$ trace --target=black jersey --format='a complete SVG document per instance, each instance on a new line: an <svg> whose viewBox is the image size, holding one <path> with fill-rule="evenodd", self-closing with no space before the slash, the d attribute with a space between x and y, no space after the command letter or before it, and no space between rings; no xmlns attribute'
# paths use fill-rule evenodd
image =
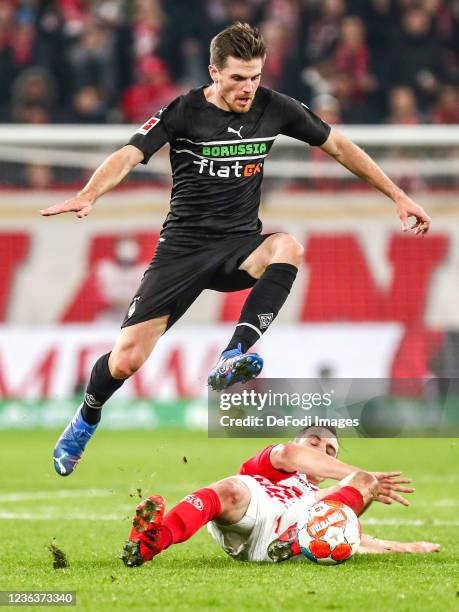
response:
<svg viewBox="0 0 459 612"><path fill-rule="evenodd" d="M176 242L185 242L260 233L262 224L258 217L264 161L278 134L288 135L312 145L322 145L328 137L330 128L305 105L285 95L263 87L258 88L250 109L246 114L226 111L207 101L202 87L177 98L167 106L161 109L134 134L129 143L140 149L144 155L143 163L147 163L151 156L166 143L170 143L170 157L173 183L171 195L171 206L161 233L162 238Z"/></svg>

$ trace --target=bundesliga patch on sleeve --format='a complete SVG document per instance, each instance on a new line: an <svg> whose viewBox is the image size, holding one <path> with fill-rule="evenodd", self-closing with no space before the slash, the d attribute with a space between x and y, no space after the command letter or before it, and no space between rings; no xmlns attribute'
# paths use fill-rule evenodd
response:
<svg viewBox="0 0 459 612"><path fill-rule="evenodd" d="M155 116L153 116L137 130L137 134L138 133L145 135L153 129L161 120L160 116L165 109L164 107L158 111Z"/></svg>

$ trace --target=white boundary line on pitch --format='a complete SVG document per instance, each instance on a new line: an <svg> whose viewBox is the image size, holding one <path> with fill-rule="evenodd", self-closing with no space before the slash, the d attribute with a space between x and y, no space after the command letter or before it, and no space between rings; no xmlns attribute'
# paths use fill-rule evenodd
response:
<svg viewBox="0 0 459 612"><path fill-rule="evenodd" d="M103 489L92 488L88 489L68 490L53 490L29 492L20 491L4 494L0 494L0 503L3 503L32 500L44 500L56 498L61 499L77 497L101 497L123 493L112 489ZM430 502L423 502L423 500L416 500L416 505L426 505L438 507L452 507L459 506L459 498L443 498ZM177 491L181 492L184 488L182 484L176 485L167 484L161 486L161 490L173 491ZM193 483L187 488L196 488L199 484Z"/></svg>
<svg viewBox="0 0 459 612"><path fill-rule="evenodd" d="M0 502L10 502L56 498L88 497L98 497L111 495L115 491L106 489L81 489L79 490L59 490L55 491L51 490L47 491L23 492L25 491L11 493L0 495Z"/></svg>
<svg viewBox="0 0 459 612"><path fill-rule="evenodd" d="M19 520L42 521L52 521L73 520L96 521L123 521L123 516L116 514L101 515L97 514L83 514L77 513L73 514L66 512L64 515L57 512L53 514L28 513L6 512L0 512L0 520Z"/></svg>
<svg viewBox="0 0 459 612"><path fill-rule="evenodd" d="M99 521L122 521L128 517L118 514L98 514L70 513L60 514L59 510L54 513L32 513L4 512L0 511L0 520L17 520L46 521L59 519L59 521L66 520ZM367 518L363 523L363 527L372 526L401 526L420 527L424 526L441 527L459 527L459 520L441 520L435 519L431 521L420 519L389 519Z"/></svg>
<svg viewBox="0 0 459 612"><path fill-rule="evenodd" d="M90 489L60 490L54 490L27 492L22 491L0 494L0 503L2 503L31 500L43 500L57 498L90 497L100 497L118 494L123 494L127 491L116 491L112 489L102 489L92 488ZM199 485L199 483L191 483L186 485L180 484L169 484L161 485L161 491L176 492L180 493L190 488L195 490ZM135 487L131 487L129 490L131 494Z"/></svg>

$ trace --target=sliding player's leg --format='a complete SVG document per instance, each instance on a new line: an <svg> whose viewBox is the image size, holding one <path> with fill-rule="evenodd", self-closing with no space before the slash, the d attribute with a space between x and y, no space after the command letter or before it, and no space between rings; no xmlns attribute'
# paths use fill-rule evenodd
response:
<svg viewBox="0 0 459 612"><path fill-rule="evenodd" d="M245 514L250 503L251 497L251 491L237 478L227 478L205 488L195 491L187 496L177 504L163 517L165 506L163 498L157 495L152 496L137 506L129 539L125 544L120 557L125 564L130 567L141 565L172 545L188 540L203 526L208 522L216 520L224 524L238 523Z"/></svg>
<svg viewBox="0 0 459 612"><path fill-rule="evenodd" d="M83 401L69 424L60 437L54 449L54 465L57 473L63 476L71 474L80 460L86 445L95 432L101 417L102 408L106 401L121 387L125 380L138 370L150 355L157 341L166 329L169 315L166 315L123 328L111 352L100 357L96 362L93 368Z"/></svg>
<svg viewBox="0 0 459 612"><path fill-rule="evenodd" d="M215 368L211 372L208 379L209 386L215 390L221 390L237 382L245 382L256 377L262 369L263 361L257 353L246 353L269 327L278 314L288 296L303 258L303 246L290 234L277 233L267 237L239 266L240 270L257 279L243 306L240 317L232 337Z"/></svg>
<svg viewBox="0 0 459 612"><path fill-rule="evenodd" d="M345 479L344 486L339 487L336 492L321 497L319 493L317 497L317 501L337 501L346 505L354 511L358 517L372 502L376 493L378 486L378 481L371 473L363 471L357 471ZM268 550L268 557L275 562L283 561L301 553L296 538L296 523L302 517L298 517L296 521L292 521L276 540L270 543ZM299 503L298 510L301 512L305 510Z"/></svg>

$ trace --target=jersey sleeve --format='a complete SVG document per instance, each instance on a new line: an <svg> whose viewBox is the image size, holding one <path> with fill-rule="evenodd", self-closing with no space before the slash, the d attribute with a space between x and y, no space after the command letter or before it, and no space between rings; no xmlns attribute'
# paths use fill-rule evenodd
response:
<svg viewBox="0 0 459 612"><path fill-rule="evenodd" d="M136 147L144 154L144 158L141 163L147 164L151 156L161 148L165 144L172 141L176 132L179 121L180 114L179 107L179 98L168 105L160 109L139 128L127 143Z"/></svg>
<svg viewBox="0 0 459 612"><path fill-rule="evenodd" d="M297 472L287 472L279 470L273 467L270 458L271 451L277 445L273 444L265 448L243 463L238 474L251 476L255 475L262 476L274 482L277 482L286 478L289 475Z"/></svg>
<svg viewBox="0 0 459 612"><path fill-rule="evenodd" d="M280 94L282 99L282 119L280 133L294 138L314 146L321 146L327 139L332 128L326 123L304 104L301 102L288 96Z"/></svg>

